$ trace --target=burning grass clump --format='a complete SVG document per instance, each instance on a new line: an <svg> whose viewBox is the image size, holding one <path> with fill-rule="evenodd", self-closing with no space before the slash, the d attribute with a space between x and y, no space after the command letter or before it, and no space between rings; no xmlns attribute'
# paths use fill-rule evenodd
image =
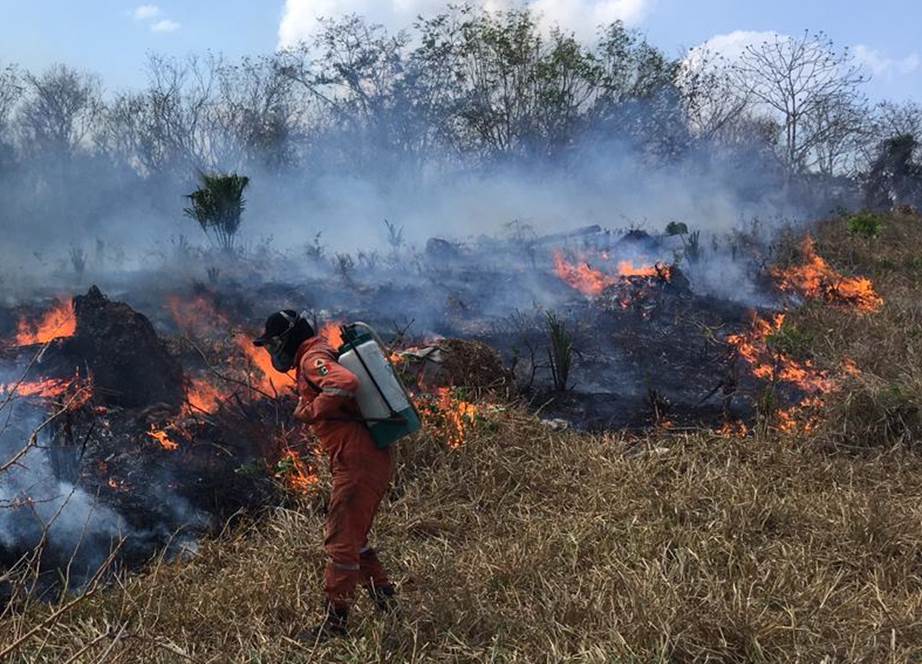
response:
<svg viewBox="0 0 922 664"><path fill-rule="evenodd" d="M898 444L916 445L922 435L918 415L922 406L922 320L919 295L922 290L922 272L908 268L922 253L922 225L918 216L895 213L883 218L878 239L873 244L854 234L839 220L830 220L820 225L816 233L817 246L822 256L841 273L868 275L883 302L879 309L865 310L859 307L805 306L788 313L785 325L797 330L799 349L814 359L816 365L848 378L826 400L826 412L816 433L820 442L847 449L890 446Z"/></svg>

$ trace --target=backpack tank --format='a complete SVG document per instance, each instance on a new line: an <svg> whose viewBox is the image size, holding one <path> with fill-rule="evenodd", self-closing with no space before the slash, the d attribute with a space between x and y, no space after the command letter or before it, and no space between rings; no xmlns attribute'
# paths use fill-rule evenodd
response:
<svg viewBox="0 0 922 664"><path fill-rule="evenodd" d="M357 322L342 327L343 343L339 350L339 363L359 378L360 385L356 398L361 413L378 448L386 448L400 439L421 429L420 418L406 390L386 355L375 331L365 323Z"/></svg>

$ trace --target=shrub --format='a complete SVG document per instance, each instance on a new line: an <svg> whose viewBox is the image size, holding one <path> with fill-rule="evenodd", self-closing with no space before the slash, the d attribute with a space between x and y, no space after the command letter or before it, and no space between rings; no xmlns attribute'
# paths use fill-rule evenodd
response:
<svg viewBox="0 0 922 664"><path fill-rule="evenodd" d="M858 235L870 239L878 237L883 224L882 218L876 214L867 212L852 215L848 218L847 225L849 232L854 235Z"/></svg>

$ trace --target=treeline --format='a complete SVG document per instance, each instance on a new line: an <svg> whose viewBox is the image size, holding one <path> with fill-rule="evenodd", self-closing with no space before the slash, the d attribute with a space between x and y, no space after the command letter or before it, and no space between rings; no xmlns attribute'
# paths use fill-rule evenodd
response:
<svg viewBox="0 0 922 664"><path fill-rule="evenodd" d="M529 11L491 13L464 7L420 22L396 35L353 16L322 22L314 41L284 52L232 61L213 55L178 60L151 55L144 88L121 92L105 90L98 76L62 65L34 73L9 65L0 72L0 190L6 202L0 212L4 226L35 217L60 216L63 227L114 214L128 196L175 213L176 201L162 202L162 185L179 192L200 170L299 175L307 186L312 178L339 172L385 186L397 179L422 182L432 176L504 168L571 168L590 149L596 154L629 152L653 169L716 161L758 173L765 183L826 204L846 190L873 206L918 202L922 191L916 140L922 133L922 107L914 104L870 103L862 91L866 78L847 49L839 49L821 33L778 38L750 47L733 63L701 50L676 61L618 23L602 28L595 44L582 44L564 31L541 32Z"/></svg>

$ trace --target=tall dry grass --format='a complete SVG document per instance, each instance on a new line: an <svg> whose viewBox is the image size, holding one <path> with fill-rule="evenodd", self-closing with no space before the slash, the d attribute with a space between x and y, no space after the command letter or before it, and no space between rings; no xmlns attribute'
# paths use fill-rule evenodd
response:
<svg viewBox="0 0 922 664"><path fill-rule="evenodd" d="M423 438L403 447L398 481L378 523L377 540L401 590L402 612L391 618L377 617L363 598L354 614L353 637L312 648L289 637L318 616L322 565L320 496L300 510L277 510L204 544L193 561L164 563L87 598L16 651L16 662L95 661L105 653L108 662L459 661L536 662L691 661L912 661L922 657L922 460L908 450L861 457L828 454L788 442L763 440L729 441L704 435L640 442L553 432L526 416L508 412L489 414L460 449L449 450ZM27 614L3 620L0 642L10 642L54 609L34 605Z"/></svg>

